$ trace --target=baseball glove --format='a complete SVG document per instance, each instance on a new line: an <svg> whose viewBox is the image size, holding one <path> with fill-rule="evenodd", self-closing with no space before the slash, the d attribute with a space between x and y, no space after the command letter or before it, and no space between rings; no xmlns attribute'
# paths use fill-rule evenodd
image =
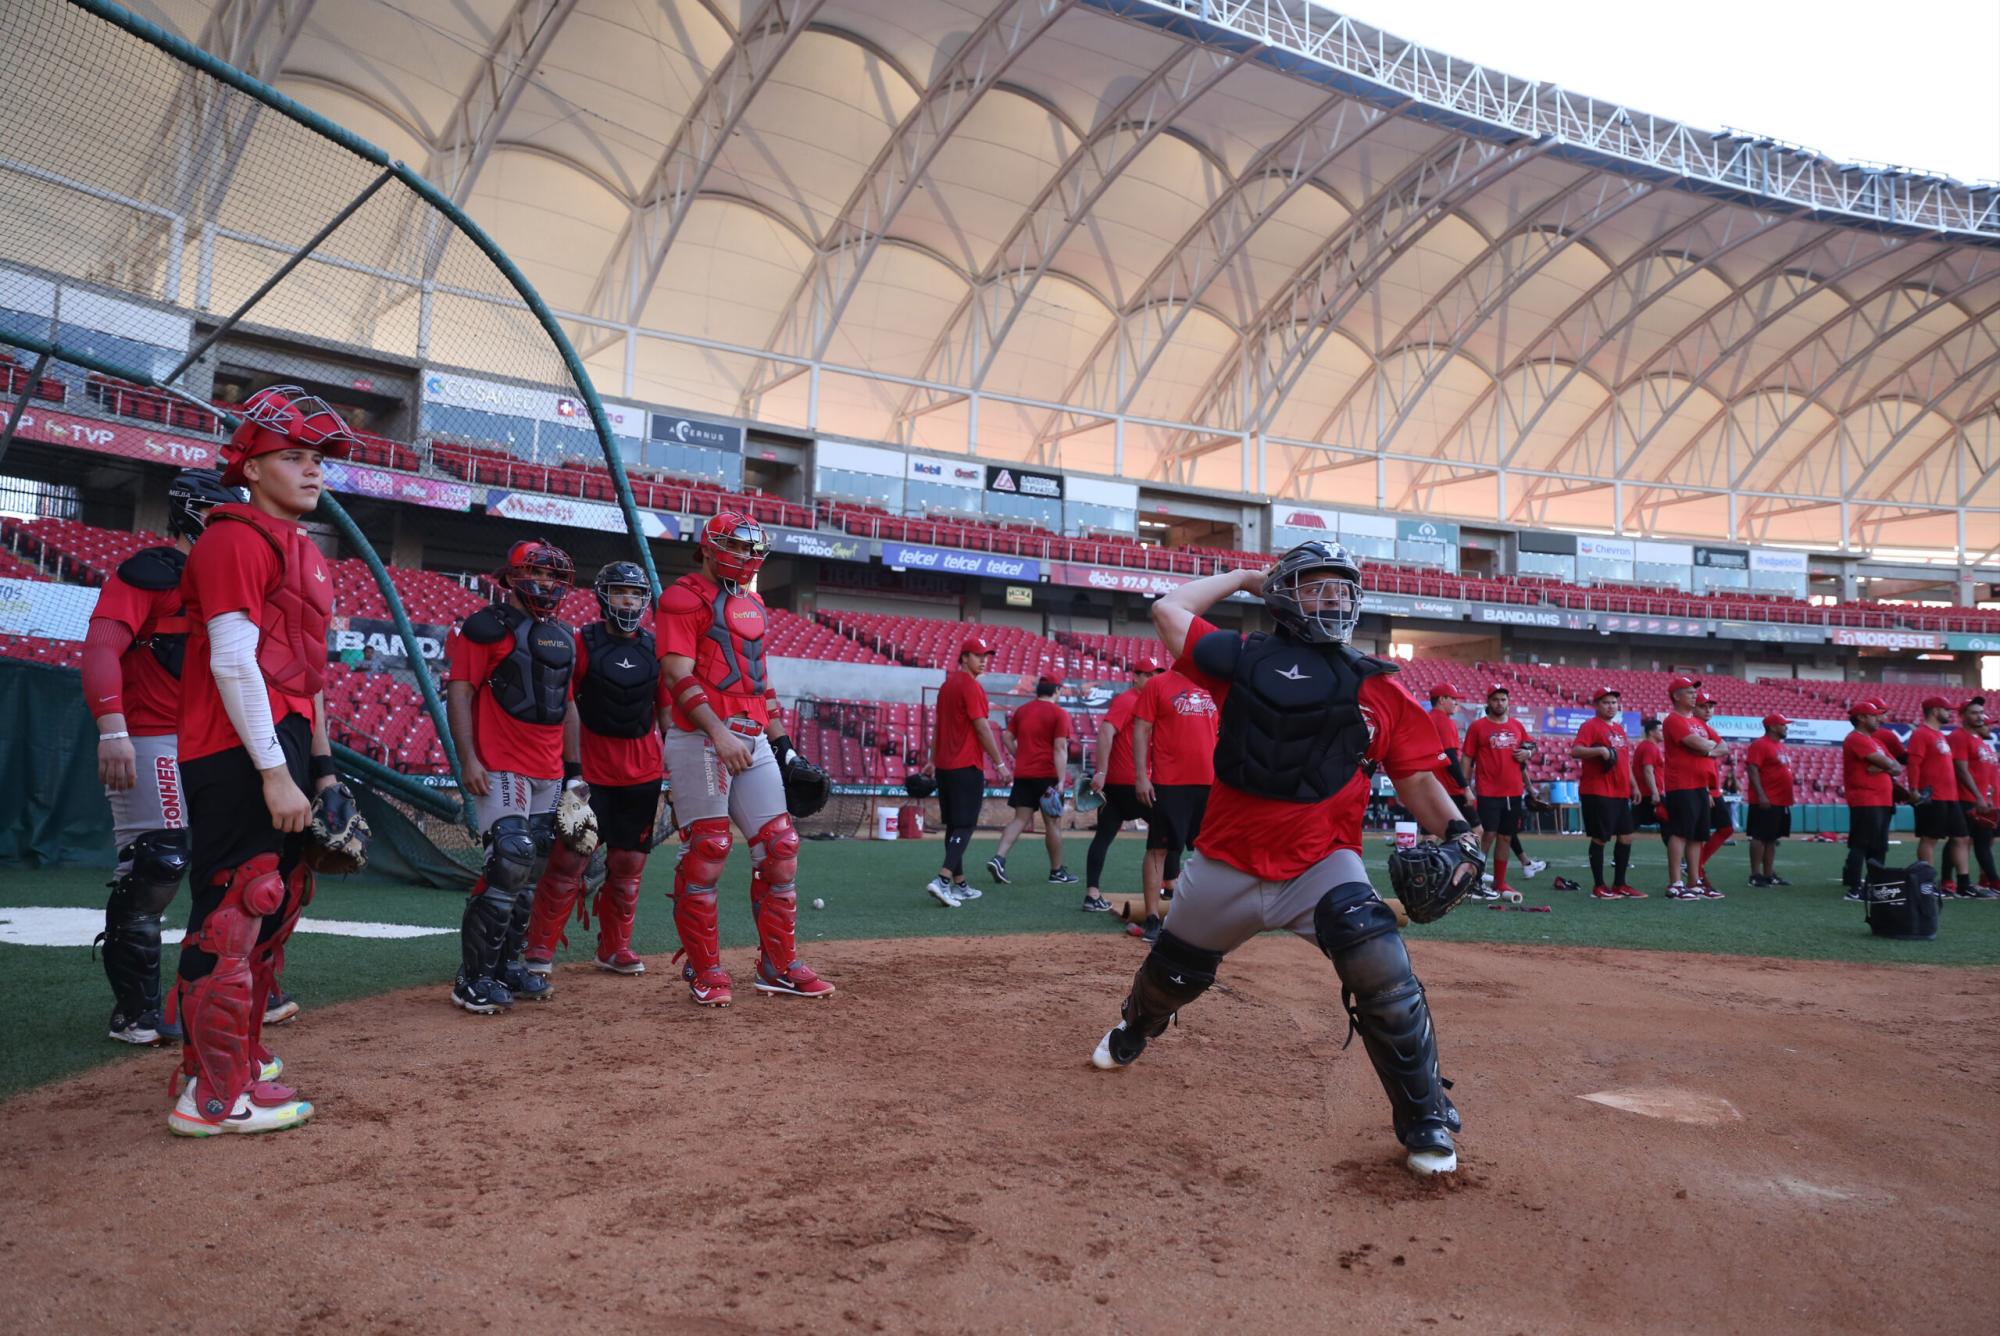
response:
<svg viewBox="0 0 2000 1336"><path fill-rule="evenodd" d="M599 845L600 837L594 812L589 803L589 789L587 784L578 783L565 788L560 796L555 814L556 833L566 846L581 855L590 856Z"/></svg>
<svg viewBox="0 0 2000 1336"><path fill-rule="evenodd" d="M303 860L314 872L339 875L361 872L367 865L371 832L367 823L358 811L351 791L340 781L318 792L313 801Z"/></svg>
<svg viewBox="0 0 2000 1336"><path fill-rule="evenodd" d="M1426 924L1442 918L1479 884L1486 864L1477 842L1464 822L1453 822L1443 843L1422 841L1412 847L1394 850L1388 858L1388 873L1395 895L1412 921Z"/></svg>
<svg viewBox="0 0 2000 1336"><path fill-rule="evenodd" d="M1086 774L1079 783L1074 801L1075 810L1080 814L1092 813L1104 804L1104 795L1094 775Z"/></svg>
<svg viewBox="0 0 2000 1336"><path fill-rule="evenodd" d="M937 782L932 776L913 770L907 776L904 782L905 793L920 800L930 798L937 790Z"/></svg>
<svg viewBox="0 0 2000 1336"><path fill-rule="evenodd" d="M831 795L830 779L827 772L795 751L788 750L782 762L781 771L787 809L792 818L801 820L811 817L824 808Z"/></svg>
<svg viewBox="0 0 2000 1336"><path fill-rule="evenodd" d="M1059 820L1063 816L1065 801L1063 791L1059 785L1053 785L1043 793L1039 803L1040 811L1051 820Z"/></svg>

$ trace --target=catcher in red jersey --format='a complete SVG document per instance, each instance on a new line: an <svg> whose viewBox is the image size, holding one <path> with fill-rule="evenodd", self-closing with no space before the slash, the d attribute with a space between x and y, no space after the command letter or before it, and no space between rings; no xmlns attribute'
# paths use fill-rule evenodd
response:
<svg viewBox="0 0 2000 1336"><path fill-rule="evenodd" d="M1440 1074L1431 1015L1399 933L1398 915L1372 890L1359 852L1371 762L1390 776L1400 800L1426 829L1450 841L1395 852L1389 871L1412 917L1425 922L1442 915L1479 881L1482 863L1476 839L1435 775L1444 763L1433 722L1394 678L1396 667L1348 647L1361 611L1360 565L1338 544L1314 541L1291 549L1267 572L1233 571L1192 581L1157 601L1152 619L1180 674L1212 695L1220 710L1212 789L1199 836L1164 924L1122 1004L1122 1019L1099 1040L1091 1062L1104 1071L1127 1066L1212 984L1227 953L1264 930L1285 929L1314 943L1335 967L1349 1014L1381 1081L1412 1173L1451 1173L1457 1165L1453 1135L1460 1123ZM1199 612L1238 591L1259 593L1281 629L1245 637L1213 627Z"/></svg>
<svg viewBox="0 0 2000 1336"><path fill-rule="evenodd" d="M565 791L556 812L556 839L535 895L523 959L527 971L548 975L564 925L583 890L584 876L599 842L606 847L605 878L594 905L598 926L596 968L621 975L643 975L646 964L631 948L641 877L652 842L663 777L662 743L656 716L666 700L654 634L642 625L652 593L643 568L631 561L618 561L601 568L593 587L601 618L576 631L575 704L565 726Z"/></svg>
<svg viewBox="0 0 2000 1336"><path fill-rule="evenodd" d="M101 935L103 965L115 999L108 1037L132 1044L152 1044L179 1034L163 1017L159 974L162 919L188 866L190 837L178 760L177 732L187 624L180 587L188 552L214 506L241 500L241 493L223 486L218 470L185 470L174 478L168 491L170 545L146 548L125 560L103 585L85 637L81 665L84 696L99 730L98 767L112 814L118 861Z"/></svg>
<svg viewBox="0 0 2000 1336"><path fill-rule="evenodd" d="M835 988L797 958L795 942L799 840L787 799L793 773L815 775L823 795L825 777L793 752L766 664L767 611L750 585L769 551L763 528L746 516L725 511L707 522L700 537L701 566L669 586L660 597L655 621L662 673L670 704L661 709L665 763L682 849L675 873L674 916L689 994L698 1005L727 1006L732 999L732 980L721 964L718 936L717 886L733 845L731 823L749 835L752 911L760 947L753 985L762 992L807 997L827 997Z"/></svg>
<svg viewBox="0 0 2000 1336"><path fill-rule="evenodd" d="M317 507L323 486L322 459L344 457L356 440L333 409L289 385L260 391L248 403L224 453L223 486L247 486L250 502L215 505L188 558L182 584L189 629L181 681L179 756L192 830L191 913L178 967L179 1014L184 1032L181 1090L168 1120L171 1132L188 1136L275 1131L306 1122L314 1107L274 1079L281 1065L261 1044L264 1003L281 968L285 944L313 890L308 827L318 830L337 795L352 807L334 772L324 706L327 631L333 604L328 565L298 521Z"/></svg>

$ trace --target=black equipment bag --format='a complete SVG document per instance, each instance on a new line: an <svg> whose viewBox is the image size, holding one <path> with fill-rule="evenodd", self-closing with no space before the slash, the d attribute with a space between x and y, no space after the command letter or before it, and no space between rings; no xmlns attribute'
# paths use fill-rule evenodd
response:
<svg viewBox="0 0 2000 1336"><path fill-rule="evenodd" d="M1894 940L1935 940L1939 929L1942 901L1938 888L1936 871L1929 863L1917 862L1902 870L1893 870L1871 863L1867 869L1868 883L1864 892L1864 917L1874 935Z"/></svg>

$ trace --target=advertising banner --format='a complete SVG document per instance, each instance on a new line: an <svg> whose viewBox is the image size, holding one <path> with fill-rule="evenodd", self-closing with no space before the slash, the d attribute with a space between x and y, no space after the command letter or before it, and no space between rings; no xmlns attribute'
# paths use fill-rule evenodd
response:
<svg viewBox="0 0 2000 1336"><path fill-rule="evenodd" d="M1027 470L1014 466L989 466L985 469L985 485L987 491L1043 499L1061 500L1064 493L1062 475Z"/></svg>
<svg viewBox="0 0 2000 1336"><path fill-rule="evenodd" d="M176 434L129 422L113 422L88 418L31 405L22 415L16 432L17 438L184 468L213 466L219 442Z"/></svg>
<svg viewBox="0 0 2000 1336"><path fill-rule="evenodd" d="M1396 523L1396 537L1399 542L1434 543L1456 548L1460 541L1460 525L1453 523L1429 520L1410 520L1398 519Z"/></svg>
<svg viewBox="0 0 2000 1336"><path fill-rule="evenodd" d="M459 511L467 510L472 502L472 489L465 484L422 477L335 460L325 460L322 467L326 481L334 491L414 504L427 507Z"/></svg>
<svg viewBox="0 0 2000 1336"><path fill-rule="evenodd" d="M329 653L352 667L374 664L409 670L406 649L394 623L382 619L336 617L329 629L327 639ZM422 657L427 662L443 662L449 627L414 623L413 628Z"/></svg>
<svg viewBox="0 0 2000 1336"><path fill-rule="evenodd" d="M1635 543L1630 540L1585 536L1578 536L1576 554L1579 558L1621 562L1635 561Z"/></svg>
<svg viewBox="0 0 2000 1336"><path fill-rule="evenodd" d="M815 447L815 460L819 467L880 477L900 479L905 477L907 468L906 457L901 451L837 440L818 440Z"/></svg>
<svg viewBox="0 0 2000 1336"><path fill-rule="evenodd" d="M2000 654L2000 634L1948 633L1945 638L1947 648L1953 651L1989 654Z"/></svg>
<svg viewBox="0 0 2000 1336"><path fill-rule="evenodd" d="M1745 571L1750 569L1750 554L1747 549L1714 547L1697 545L1693 549L1693 565L1718 569Z"/></svg>
<svg viewBox="0 0 2000 1336"><path fill-rule="evenodd" d="M738 425L713 422L660 413L651 413L649 419L647 436L651 440L720 450L733 454L741 454L745 430Z"/></svg>
<svg viewBox="0 0 2000 1336"><path fill-rule="evenodd" d="M970 576L990 577L1020 581L1040 581L1042 565L1038 560L1001 554L979 553L920 546L897 542L883 542L882 547L882 563L893 568L925 570Z"/></svg>
<svg viewBox="0 0 2000 1336"><path fill-rule="evenodd" d="M1693 565L1693 545L1678 543L1671 543L1643 540L1634 540L1634 557L1637 562L1674 567L1684 567Z"/></svg>
<svg viewBox="0 0 2000 1336"><path fill-rule="evenodd" d="M984 489L986 478L986 468L978 463L963 459L946 459L927 456L909 455L906 462L908 480L977 491ZM970 508L978 507L975 501Z"/></svg>
<svg viewBox="0 0 2000 1336"><path fill-rule="evenodd" d="M1808 574L1808 554L1802 551L1767 549L1751 549L1749 556L1750 569L1756 571L1803 575Z"/></svg>
<svg viewBox="0 0 2000 1336"><path fill-rule="evenodd" d="M1465 619L1469 605L1461 601L1368 592L1363 597L1362 609L1365 614L1427 618L1456 621Z"/></svg>
<svg viewBox="0 0 2000 1336"><path fill-rule="evenodd" d="M1537 608L1497 605L1477 605L1472 608L1472 620L1479 623L1522 626L1557 629L1590 629L1589 615L1576 611L1554 608Z"/></svg>
<svg viewBox="0 0 2000 1336"><path fill-rule="evenodd" d="M47 581L0 579L0 634L68 641L83 641L98 595L97 589Z"/></svg>
<svg viewBox="0 0 2000 1336"><path fill-rule="evenodd" d="M1394 540L1397 536L1399 522L1393 516L1345 512L1338 512L1339 532L1343 537L1372 538Z"/></svg>
<svg viewBox="0 0 2000 1336"><path fill-rule="evenodd" d="M488 494L487 508L490 514L539 523L617 533L628 532L622 511L617 506L537 493L504 492L496 490ZM672 513L640 510L639 518L646 537L674 540L682 536L679 520Z"/></svg>
<svg viewBox="0 0 2000 1336"><path fill-rule="evenodd" d="M1271 524L1275 529L1300 530L1305 538L1338 536L1341 516L1339 512L1292 505L1272 504L1271 509Z"/></svg>
<svg viewBox="0 0 2000 1336"><path fill-rule="evenodd" d="M1823 626L1751 622L1724 620L1713 624L1716 637L1772 644L1825 644L1828 639L1828 629Z"/></svg>
<svg viewBox="0 0 2000 1336"><path fill-rule="evenodd" d="M867 562L871 554L871 544L869 539L788 528L765 527L773 552L844 562Z"/></svg>
<svg viewBox="0 0 2000 1336"><path fill-rule="evenodd" d="M1787 744L1792 746L1813 745L1839 745L1853 728L1845 719L1800 719L1791 721L1787 734ZM1727 742L1747 742L1763 736L1764 730L1761 717L1718 715L1709 721Z"/></svg>
<svg viewBox="0 0 2000 1336"><path fill-rule="evenodd" d="M1068 563L1052 563L1049 567L1049 581L1057 584L1116 592L1136 593L1156 597L1170 592L1196 577L1151 571L1100 567ZM1259 602L1255 595L1245 592L1230 595L1232 601Z"/></svg>
<svg viewBox="0 0 2000 1336"><path fill-rule="evenodd" d="M1643 615L1597 613L1592 615L1599 630L1613 634L1641 634L1688 637L1701 637L1709 634L1712 625L1703 619Z"/></svg>
<svg viewBox="0 0 2000 1336"><path fill-rule="evenodd" d="M1523 531L1517 537L1518 550L1522 552L1564 556L1576 556L1578 549L1578 540L1575 535L1552 533Z"/></svg>
<svg viewBox="0 0 2000 1336"><path fill-rule="evenodd" d="M1945 648L1945 638L1935 633L1905 630L1844 627L1830 627L1832 643L1838 645L1898 649L1914 649L1931 650Z"/></svg>

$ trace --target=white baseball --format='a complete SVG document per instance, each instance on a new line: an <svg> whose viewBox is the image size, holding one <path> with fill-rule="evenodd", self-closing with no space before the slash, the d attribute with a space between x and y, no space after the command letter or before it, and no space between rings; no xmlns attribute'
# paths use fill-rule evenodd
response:
<svg viewBox="0 0 2000 1336"><path fill-rule="evenodd" d="M816 910L823 910L825 907L825 902L823 898L815 898L812 902L812 907Z"/></svg>

